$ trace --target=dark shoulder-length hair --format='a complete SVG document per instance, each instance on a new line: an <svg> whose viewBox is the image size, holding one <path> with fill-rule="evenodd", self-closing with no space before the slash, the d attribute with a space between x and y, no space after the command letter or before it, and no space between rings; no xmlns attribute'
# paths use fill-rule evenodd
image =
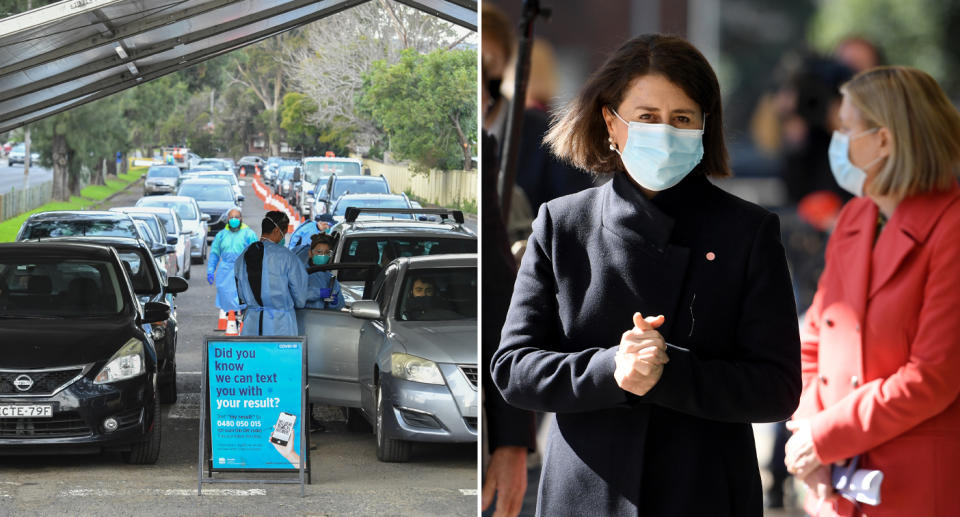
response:
<svg viewBox="0 0 960 517"><path fill-rule="evenodd" d="M729 160L724 139L720 88L716 75L705 57L692 45L682 38L658 34L646 34L628 41L612 54L600 69L592 74L576 99L554 113L551 127L544 140L556 156L584 170L599 173L610 173L625 170L618 154L609 148L608 131L600 108L606 106L615 108L620 105L631 82L638 77L650 74L660 74L681 88L707 114L703 139L704 152L703 159L691 173L719 177L730 177Z"/></svg>

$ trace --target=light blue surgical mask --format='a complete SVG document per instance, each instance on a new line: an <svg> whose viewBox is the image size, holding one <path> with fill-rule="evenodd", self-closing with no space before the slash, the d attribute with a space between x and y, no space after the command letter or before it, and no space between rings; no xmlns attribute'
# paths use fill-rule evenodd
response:
<svg viewBox="0 0 960 517"><path fill-rule="evenodd" d="M880 127L875 127L853 135L847 135L838 131L834 131L828 150L828 154L831 170L839 186L855 196L860 197L864 195L863 189L867 174L861 169L852 164L849 159L849 142L861 136L877 131ZM866 168L870 167L882 158L881 156L867 164Z"/></svg>
<svg viewBox="0 0 960 517"><path fill-rule="evenodd" d="M662 191L675 186L699 164L703 156L702 129L680 129L668 124L658 124L626 121L611 107L612 112L628 127L628 137L622 152L611 143L611 149L619 154L629 175L640 185L651 191Z"/></svg>
<svg viewBox="0 0 960 517"><path fill-rule="evenodd" d="M314 255L312 258L312 263L317 266L324 265L328 263L330 258L328 255Z"/></svg>

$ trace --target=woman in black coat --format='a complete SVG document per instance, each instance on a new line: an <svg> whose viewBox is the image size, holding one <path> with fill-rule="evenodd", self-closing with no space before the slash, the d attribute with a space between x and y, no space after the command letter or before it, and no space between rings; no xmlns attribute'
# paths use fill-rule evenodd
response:
<svg viewBox="0 0 960 517"><path fill-rule="evenodd" d="M540 209L518 275L500 346L493 359L492 378L507 402L520 408L557 413L547 446L539 492L538 515L746 516L762 514L762 492L751 423L784 420L796 409L801 388L797 316L776 215L714 187L706 178L729 176L718 81L706 59L684 39L647 34L623 44L590 79L577 99L559 114L547 139L554 153L585 170L614 174L607 184L545 203Z"/></svg>

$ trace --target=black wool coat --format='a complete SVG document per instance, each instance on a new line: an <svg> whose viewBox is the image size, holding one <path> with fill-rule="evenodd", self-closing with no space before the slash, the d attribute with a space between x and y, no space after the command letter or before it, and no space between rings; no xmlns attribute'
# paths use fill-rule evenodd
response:
<svg viewBox="0 0 960 517"><path fill-rule="evenodd" d="M595 515L628 516L762 516L762 491L751 423L788 419L798 404L801 388L799 341L796 310L776 215L715 188L704 176L692 175L650 200L621 172L608 184L548 202L541 207L518 274L500 344L491 367L492 379L508 403L523 409L557 413L545 454L537 514L545 517ZM624 391L614 381L615 355L623 332L632 328L632 313L666 316L659 330L667 341L669 361L655 387L642 398Z"/></svg>

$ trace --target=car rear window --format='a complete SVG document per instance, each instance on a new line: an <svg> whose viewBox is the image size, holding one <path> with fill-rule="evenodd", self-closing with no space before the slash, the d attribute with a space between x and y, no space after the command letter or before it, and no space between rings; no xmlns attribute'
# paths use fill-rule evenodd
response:
<svg viewBox="0 0 960 517"><path fill-rule="evenodd" d="M365 180L342 178L336 178L333 190L333 196L335 199L347 193L360 194L389 193L386 183L382 180L378 181Z"/></svg>
<svg viewBox="0 0 960 517"><path fill-rule="evenodd" d="M190 219L192 220L197 218L197 213L192 204L185 201L170 201L157 198L142 198L137 202L137 206L155 206L173 208L182 219Z"/></svg>
<svg viewBox="0 0 960 517"><path fill-rule="evenodd" d="M191 184L187 183L181 186L178 195L191 197L199 201L234 201L233 192L229 184L223 183L205 183Z"/></svg>
<svg viewBox="0 0 960 517"><path fill-rule="evenodd" d="M179 168L175 167L151 167L146 174L148 178L160 177L164 177L177 178L180 174Z"/></svg>
<svg viewBox="0 0 960 517"><path fill-rule="evenodd" d="M348 207L371 208L410 208L409 202L402 198L342 198L336 203L333 216L344 216ZM385 217L412 220L414 216L410 214L403 214L384 212L366 212L362 215L374 215L378 217Z"/></svg>
<svg viewBox="0 0 960 517"><path fill-rule="evenodd" d="M423 237L381 236L383 237L355 237L346 239L339 259L340 263L376 263L382 268L397 258L406 257L460 253L477 253L477 241L473 239L466 239ZM338 278L343 281L361 281L367 279L367 272L362 270L345 270L338 273Z"/></svg>
<svg viewBox="0 0 960 517"><path fill-rule="evenodd" d="M128 218L122 219L83 219L48 219L26 222L20 239L23 240L56 237L87 236L98 236L129 237L138 238L139 234L132 220Z"/></svg>
<svg viewBox="0 0 960 517"><path fill-rule="evenodd" d="M154 260L150 257L147 257L144 252L137 250L125 250L117 253L123 262L135 291L138 294L151 294L159 291L159 286L148 261Z"/></svg>
<svg viewBox="0 0 960 517"><path fill-rule="evenodd" d="M113 316L122 312L124 305L118 273L113 264L104 261L64 259L59 257L55 259L40 259L32 257L28 259L0 258L0 309L0 318L35 317L68 318L106 316Z"/></svg>
<svg viewBox="0 0 960 517"><path fill-rule="evenodd" d="M305 180L309 183L316 183L323 178L328 177L333 174L340 176L360 176L362 173L360 165L354 162L326 161L308 161L303 164L302 169L305 176Z"/></svg>

